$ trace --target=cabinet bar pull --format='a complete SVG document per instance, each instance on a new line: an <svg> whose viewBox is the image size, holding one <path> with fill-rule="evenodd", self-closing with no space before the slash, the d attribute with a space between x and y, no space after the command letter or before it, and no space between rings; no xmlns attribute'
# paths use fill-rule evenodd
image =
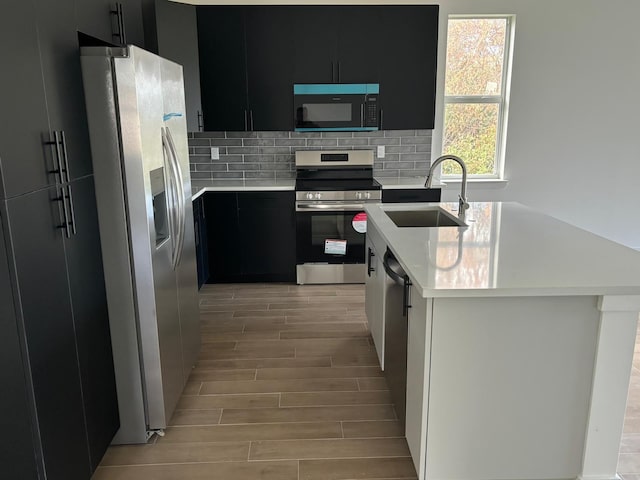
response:
<svg viewBox="0 0 640 480"><path fill-rule="evenodd" d="M244 130L247 131L248 131L248 118L247 111L245 108L244 113Z"/></svg>
<svg viewBox="0 0 640 480"><path fill-rule="evenodd" d="M412 283L406 275L404 280L403 301L403 317L408 317L408 309L411 308L410 299L410 288Z"/></svg>
<svg viewBox="0 0 640 480"><path fill-rule="evenodd" d="M60 195L53 200L62 202L62 216L63 214L62 224L56 226L59 229L64 229L64 234L66 238L70 238L71 234L69 228L69 214L67 206L67 201L66 203L67 198L65 194L64 187L60 187L59 194Z"/></svg>
<svg viewBox="0 0 640 480"><path fill-rule="evenodd" d="M379 118L379 130L383 130L383 114L384 110L382 109L380 109Z"/></svg>
<svg viewBox="0 0 640 480"><path fill-rule="evenodd" d="M331 79L332 83L336 83L335 76L334 62L332 60L331 65Z"/></svg>
<svg viewBox="0 0 640 480"><path fill-rule="evenodd" d="M70 178L69 165L67 149L66 140L64 130L61 130L60 133L62 152L63 165L64 165L63 171L66 177L66 182L70 182ZM62 171L61 173L61 179L62 177Z"/></svg>
<svg viewBox="0 0 640 480"><path fill-rule="evenodd" d="M339 60L337 63L337 82L340 83L341 79L341 63Z"/></svg>
<svg viewBox="0 0 640 480"><path fill-rule="evenodd" d="M359 126L363 127L364 125L364 103L361 103L360 113L361 125Z"/></svg>
<svg viewBox="0 0 640 480"><path fill-rule="evenodd" d="M251 110L249 110L250 130L250 131L254 131L253 110L252 112L252 108Z"/></svg>
<svg viewBox="0 0 640 480"><path fill-rule="evenodd" d="M197 111L198 129L201 133L204 129L203 120L203 115L201 111Z"/></svg>
<svg viewBox="0 0 640 480"><path fill-rule="evenodd" d="M59 135L59 131L53 131L53 135L54 139L51 141L45 142L46 145L52 145L54 150L54 169L49 172L54 173L58 175L59 183L64 183L64 176L62 170L62 159L61 144Z"/></svg>
<svg viewBox="0 0 640 480"><path fill-rule="evenodd" d="M75 215L71 184L70 186L68 183L67 188L69 204L70 218L69 217L70 223L69 222L70 227L71 234L76 235L77 233Z"/></svg>

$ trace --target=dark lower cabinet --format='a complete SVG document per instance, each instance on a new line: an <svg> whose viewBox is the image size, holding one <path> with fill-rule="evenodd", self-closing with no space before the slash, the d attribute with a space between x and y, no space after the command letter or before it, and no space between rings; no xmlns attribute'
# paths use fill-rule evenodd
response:
<svg viewBox="0 0 640 480"><path fill-rule="evenodd" d="M70 184L45 189L4 201L8 229L8 256L13 267L12 288L18 299L15 324L23 349L21 353L21 371L32 394L30 421L34 428L34 455L42 476L48 480L88 480L101 459L119 425L105 291L97 223L95 217L95 198L92 177L86 177ZM18 391L6 391L5 395L24 395ZM14 442L10 435L4 435L5 442ZM3 444L0 455L7 451Z"/></svg>
<svg viewBox="0 0 640 480"><path fill-rule="evenodd" d="M197 266L198 282L198 288L201 288L204 283L206 283L209 277L209 258L207 232L206 219L204 212L204 198L201 196L193 201L194 228Z"/></svg>
<svg viewBox="0 0 640 480"><path fill-rule="evenodd" d="M11 280L5 240L5 234L8 230L5 225L6 213L0 208L0 381L4 392L0 397L0 409L5 413L2 420L3 432L3 439L0 443L0 461L3 466L3 478L27 480L38 480L39 474L35 437L35 423L33 422L32 393L29 388L30 383L25 375L24 362L24 345L21 340L22 336L19 332L14 303L14 291Z"/></svg>
<svg viewBox="0 0 640 480"><path fill-rule="evenodd" d="M296 228L295 223L295 193L291 191L268 191L264 192L242 192L238 194L239 240L241 251L241 270L245 281L259 282L264 281L275 281L286 282L295 281L296 250L295 245Z"/></svg>
<svg viewBox="0 0 640 480"><path fill-rule="evenodd" d="M408 189L382 189L382 203L402 203L425 202L440 202L441 198L441 188L412 188Z"/></svg>
<svg viewBox="0 0 640 480"><path fill-rule="evenodd" d="M89 452L92 471L98 466L119 425L116 389L103 270L93 177L89 176L67 185L73 199L75 234L69 238L64 238L66 262L69 280L69 287L78 353Z"/></svg>
<svg viewBox="0 0 640 480"><path fill-rule="evenodd" d="M204 194L204 208L206 217L209 258L209 283L274 281L283 282L295 282L295 193L291 191L275 191L271 192L208 192Z"/></svg>

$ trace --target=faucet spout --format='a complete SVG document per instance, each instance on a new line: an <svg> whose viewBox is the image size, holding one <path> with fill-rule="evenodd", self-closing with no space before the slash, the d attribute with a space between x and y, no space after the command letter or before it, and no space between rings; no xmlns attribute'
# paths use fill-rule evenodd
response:
<svg viewBox="0 0 640 480"><path fill-rule="evenodd" d="M458 217L464 217L466 211L469 207L466 197L467 171L465 163L460 157L448 154L450 155L444 155L438 158L431 164L425 183L425 188L430 188L432 184L434 170L443 162L447 160L453 160L461 166L462 172L461 192L459 195L459 206Z"/></svg>

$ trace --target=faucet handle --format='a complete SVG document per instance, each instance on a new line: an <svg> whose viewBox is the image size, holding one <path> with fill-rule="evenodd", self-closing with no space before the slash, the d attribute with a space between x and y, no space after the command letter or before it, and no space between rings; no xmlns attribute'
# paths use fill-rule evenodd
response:
<svg viewBox="0 0 640 480"><path fill-rule="evenodd" d="M469 203L466 200L461 194L458 195L459 201L459 214L463 214L465 210L469 209L470 207Z"/></svg>

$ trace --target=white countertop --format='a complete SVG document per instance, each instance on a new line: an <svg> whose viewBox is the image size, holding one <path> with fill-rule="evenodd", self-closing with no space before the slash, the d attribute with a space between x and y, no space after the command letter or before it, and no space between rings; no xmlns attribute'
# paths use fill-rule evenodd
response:
<svg viewBox="0 0 640 480"><path fill-rule="evenodd" d="M192 192L192 200L194 200L207 191L261 191L276 190L281 191L294 190L295 186L295 180L257 180L191 180Z"/></svg>
<svg viewBox="0 0 640 480"><path fill-rule="evenodd" d="M640 252L636 251L543 214L517 203L483 203L472 203L466 214L467 227L449 227L429 228L397 227L384 211L428 208L439 205L456 215L457 203L379 204L367 205L368 220L377 230L424 297L599 295L609 294L640 295Z"/></svg>
<svg viewBox="0 0 640 480"><path fill-rule="evenodd" d="M194 200L207 191L255 191L278 190L283 191L295 189L295 180L256 180L192 180L192 200ZM383 189L397 189L420 188L424 187L426 177L391 178L380 178L374 177L382 186ZM433 187L440 187L445 184L434 184Z"/></svg>

